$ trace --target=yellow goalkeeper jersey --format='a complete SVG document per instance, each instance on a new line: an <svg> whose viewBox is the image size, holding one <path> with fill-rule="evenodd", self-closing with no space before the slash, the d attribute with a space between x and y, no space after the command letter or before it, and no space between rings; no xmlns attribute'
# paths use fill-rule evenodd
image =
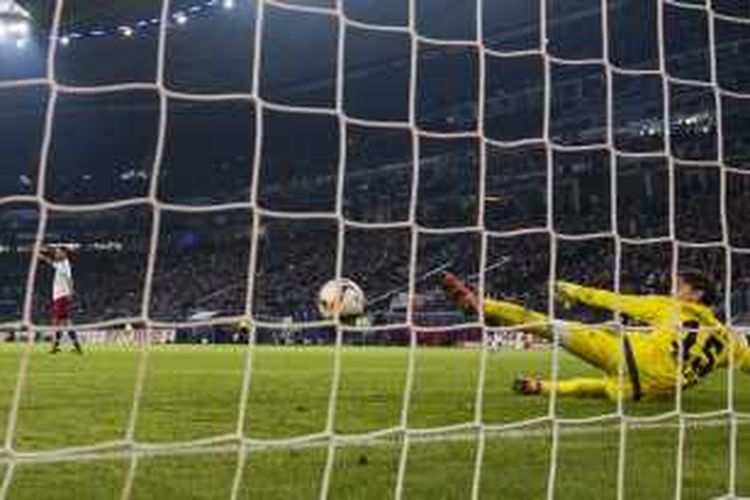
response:
<svg viewBox="0 0 750 500"><path fill-rule="evenodd" d="M647 332L634 331L626 333L631 343L644 395L673 392L679 376L683 387L690 387L719 367L726 367L732 358L735 366L750 374L750 349L747 338L729 329L718 320L710 308L701 304L681 301L670 296L649 295L643 296L619 294L604 290L563 282L557 284L559 293L565 298L595 307L619 312L639 322L652 326ZM682 366L680 378L680 357L682 357Z"/></svg>

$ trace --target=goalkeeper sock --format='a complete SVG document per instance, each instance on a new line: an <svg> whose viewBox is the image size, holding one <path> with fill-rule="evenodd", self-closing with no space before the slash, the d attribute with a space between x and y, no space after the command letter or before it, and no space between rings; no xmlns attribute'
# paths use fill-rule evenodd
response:
<svg viewBox="0 0 750 500"><path fill-rule="evenodd" d="M607 398L609 395L608 388L609 380L602 378L575 378L571 379L558 381L542 381L542 392L545 394L550 394L554 387L558 395L582 398Z"/></svg>

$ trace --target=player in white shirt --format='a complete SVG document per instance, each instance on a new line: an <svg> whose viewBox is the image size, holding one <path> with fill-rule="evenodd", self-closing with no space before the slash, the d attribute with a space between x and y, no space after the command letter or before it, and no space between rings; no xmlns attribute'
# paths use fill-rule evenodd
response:
<svg viewBox="0 0 750 500"><path fill-rule="evenodd" d="M68 329L68 334L77 352L82 355L82 349L75 331L70 328L71 324L70 313L74 291L74 285L68 250L62 247L53 247L50 251L51 255L46 255L46 249L43 249L40 258L54 268L51 315L53 325L60 327L54 334L51 353L59 352L64 327Z"/></svg>

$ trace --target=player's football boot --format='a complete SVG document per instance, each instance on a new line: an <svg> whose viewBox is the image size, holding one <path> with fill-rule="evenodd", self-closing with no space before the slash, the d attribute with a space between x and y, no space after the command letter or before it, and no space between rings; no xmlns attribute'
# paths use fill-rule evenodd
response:
<svg viewBox="0 0 750 500"><path fill-rule="evenodd" d="M447 272L443 276L442 283L443 289L452 301L463 310L468 313L478 313L480 306L479 300L474 292L453 273Z"/></svg>
<svg viewBox="0 0 750 500"><path fill-rule="evenodd" d="M513 391L519 394L526 395L537 395L542 393L542 382L540 379L524 375L520 375L513 380L512 389Z"/></svg>

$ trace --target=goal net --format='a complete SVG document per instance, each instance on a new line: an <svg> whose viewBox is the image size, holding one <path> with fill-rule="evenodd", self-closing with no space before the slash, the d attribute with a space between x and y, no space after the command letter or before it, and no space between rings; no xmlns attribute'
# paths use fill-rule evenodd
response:
<svg viewBox="0 0 750 500"><path fill-rule="evenodd" d="M567 398L556 388L546 395L522 396L511 391L519 374L559 381L604 375L564 350L561 341L572 320L595 325L617 338L648 329L620 314L555 301L555 285L559 280L633 294L676 294L679 272L698 269L718 282L717 316L742 339L750 323L750 8L745 0L398 0L143 0L103 6L86 0L0 1L0 336L0 409L4 443L0 456L0 498L388 498L684 498L750 497L750 379L730 363L688 391L678 382L671 396L652 400ZM548 335L534 336L540 325L491 326L484 313L464 314L443 295L440 282L445 271L453 272L484 297L497 297L544 314ZM356 281L367 295L367 313L354 324L320 318L315 300L322 283L342 276ZM71 327L54 325L49 314L54 270L42 259L48 247L69 247L75 284ZM71 329L79 334L85 354L50 354L45 340ZM628 369L616 360L618 385L630 383ZM681 370L684 345L675 352Z"/></svg>

